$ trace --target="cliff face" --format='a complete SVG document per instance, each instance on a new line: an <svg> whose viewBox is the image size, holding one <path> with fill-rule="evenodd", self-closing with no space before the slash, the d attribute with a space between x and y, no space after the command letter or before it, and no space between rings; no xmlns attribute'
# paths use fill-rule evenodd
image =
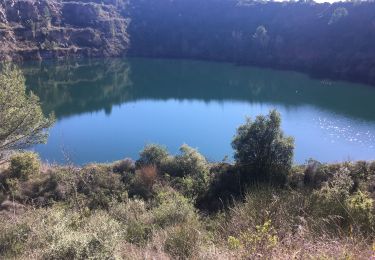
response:
<svg viewBox="0 0 375 260"><path fill-rule="evenodd" d="M129 44L127 31L128 20L119 14L119 10L125 7L121 1L112 0L100 1L72 1L50 0L0 0L0 40L1 44L0 53L0 60L12 60L35 59L66 57L71 55L78 56L119 56L124 54Z"/></svg>

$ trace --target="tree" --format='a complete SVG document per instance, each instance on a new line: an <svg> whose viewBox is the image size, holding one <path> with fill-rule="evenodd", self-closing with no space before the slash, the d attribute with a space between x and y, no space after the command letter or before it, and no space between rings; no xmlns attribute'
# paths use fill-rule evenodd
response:
<svg viewBox="0 0 375 260"><path fill-rule="evenodd" d="M269 182L275 184L282 184L286 181L286 177L290 170L292 165L294 145L294 140L290 137L285 137L280 127L281 123L281 119L280 115L276 110L272 110L267 116L257 116L254 123L248 118L245 124L241 126L237 129L237 134L234 138L232 145L235 151L235 156L236 163L239 167L243 175L243 179L248 182Z"/></svg>
<svg viewBox="0 0 375 260"><path fill-rule="evenodd" d="M25 79L20 69L11 64L3 64L1 73L0 74L0 162L4 162L11 150L19 149L23 149L38 143L44 143L47 138L47 129L54 123L54 117L52 114L47 117L45 117L40 106L39 98L31 92L27 94L25 84Z"/></svg>

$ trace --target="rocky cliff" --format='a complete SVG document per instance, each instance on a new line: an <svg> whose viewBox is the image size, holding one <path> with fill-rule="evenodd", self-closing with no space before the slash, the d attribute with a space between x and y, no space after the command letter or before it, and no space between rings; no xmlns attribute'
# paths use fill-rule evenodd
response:
<svg viewBox="0 0 375 260"><path fill-rule="evenodd" d="M70 56L89 56L93 57L102 56L119 56L124 54L129 44L129 38L127 34L128 19L120 15L120 11L125 7L125 3L120 0L88 1L34 0L0 0L0 60L14 60L33 59L54 58Z"/></svg>

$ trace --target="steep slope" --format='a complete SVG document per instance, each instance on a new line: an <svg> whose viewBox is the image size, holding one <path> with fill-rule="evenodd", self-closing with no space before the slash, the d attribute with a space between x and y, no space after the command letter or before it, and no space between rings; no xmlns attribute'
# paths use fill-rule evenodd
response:
<svg viewBox="0 0 375 260"><path fill-rule="evenodd" d="M2 45L0 49L0 60L11 60L54 58L71 55L80 56L118 56L124 54L128 46L129 42L127 32L128 20L121 16L118 10L122 10L115 1L106 1L102 4L91 1L34 0L33 0L0 0L0 41Z"/></svg>

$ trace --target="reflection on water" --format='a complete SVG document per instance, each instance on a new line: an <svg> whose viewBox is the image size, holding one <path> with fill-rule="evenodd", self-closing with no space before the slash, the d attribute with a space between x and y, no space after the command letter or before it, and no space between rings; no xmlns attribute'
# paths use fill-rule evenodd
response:
<svg viewBox="0 0 375 260"><path fill-rule="evenodd" d="M146 59L133 58L127 59L50 61L39 64L33 63L26 64L23 69L27 80L27 85L41 98L45 113L54 111L59 121L51 131L48 144L36 147L45 160L63 162L62 150L67 150L75 163L83 163L91 161L110 161L127 156L136 158L138 152L146 143L153 142L164 144L174 153L183 142L196 147L210 159L219 161L226 155L232 155L230 142L235 132L235 128L244 121L245 115L254 116L260 113L267 113L270 108L277 108L283 116L283 127L286 133L296 138L296 161L302 162L311 157L324 161L339 161L347 159L375 159L375 105L373 101L375 97L375 88L343 82L329 82L311 79L305 75L294 72L235 66L230 64L195 61Z"/></svg>

